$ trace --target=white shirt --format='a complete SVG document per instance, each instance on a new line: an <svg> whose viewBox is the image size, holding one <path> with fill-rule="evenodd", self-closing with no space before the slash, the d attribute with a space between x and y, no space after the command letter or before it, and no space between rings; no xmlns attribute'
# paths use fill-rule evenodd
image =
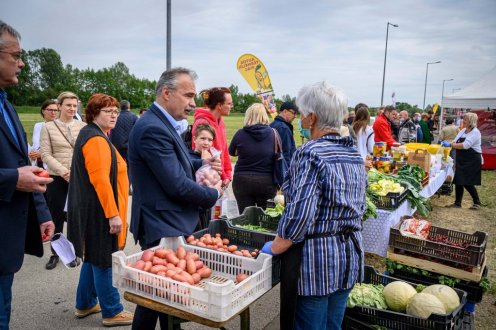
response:
<svg viewBox="0 0 496 330"><path fill-rule="evenodd" d="M374 132L371 126L366 126L365 129L360 130L358 134L357 135L357 148L360 154L365 161L366 157L366 156L372 154L373 150L374 140Z"/></svg>
<svg viewBox="0 0 496 330"><path fill-rule="evenodd" d="M35 150L39 150L40 148L40 133L45 123L46 122L39 122L35 124L33 129L32 144L32 149Z"/></svg>
<svg viewBox="0 0 496 330"><path fill-rule="evenodd" d="M457 134L454 140L455 144L460 137L464 137L466 139L463 143L463 148L466 150L471 148L478 153L482 153L481 144L481 135L480 131L476 128L473 128L470 132L466 133L466 129L464 128Z"/></svg>

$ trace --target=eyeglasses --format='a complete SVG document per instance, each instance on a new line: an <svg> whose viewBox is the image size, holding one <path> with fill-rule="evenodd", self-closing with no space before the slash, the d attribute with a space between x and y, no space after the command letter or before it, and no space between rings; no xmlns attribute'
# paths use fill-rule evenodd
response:
<svg viewBox="0 0 496 330"><path fill-rule="evenodd" d="M60 111L57 109L44 109L42 110L50 112L55 113Z"/></svg>
<svg viewBox="0 0 496 330"><path fill-rule="evenodd" d="M17 62L18 62L22 61L21 56L22 56L22 52L13 52L1 51L0 49L0 53L6 53L10 55L11 55L12 58Z"/></svg>
<svg viewBox="0 0 496 330"><path fill-rule="evenodd" d="M294 115L296 115L296 111L292 109L285 109Z"/></svg>
<svg viewBox="0 0 496 330"><path fill-rule="evenodd" d="M107 114L113 114L117 116L121 113L120 112L119 110L101 109L101 111Z"/></svg>

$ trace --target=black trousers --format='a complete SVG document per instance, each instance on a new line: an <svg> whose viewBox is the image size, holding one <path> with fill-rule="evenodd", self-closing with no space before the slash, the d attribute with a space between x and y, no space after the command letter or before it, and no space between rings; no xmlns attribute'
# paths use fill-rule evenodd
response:
<svg viewBox="0 0 496 330"><path fill-rule="evenodd" d="M255 205L266 209L268 199L274 198L277 192L277 187L274 185L272 175L258 175L242 174L236 175L235 173L233 180L233 190L237 203L240 215L246 207Z"/></svg>
<svg viewBox="0 0 496 330"><path fill-rule="evenodd" d="M476 189L474 185L455 185L455 204L461 206L462 201L465 188L468 191L471 196L473 200L473 204L481 205L477 190Z"/></svg>
<svg viewBox="0 0 496 330"><path fill-rule="evenodd" d="M64 223L66 220L67 215L64 211L68 190L68 182L59 176L51 176L54 180L53 182L47 185L46 196L47 204L49 209L52 216L52 219L55 225L55 233L61 233L63 230ZM56 256L56 254L52 247L52 254Z"/></svg>

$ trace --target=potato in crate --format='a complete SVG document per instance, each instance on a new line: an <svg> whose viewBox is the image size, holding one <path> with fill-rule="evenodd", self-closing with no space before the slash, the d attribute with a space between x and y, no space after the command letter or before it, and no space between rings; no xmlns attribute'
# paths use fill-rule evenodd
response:
<svg viewBox="0 0 496 330"><path fill-rule="evenodd" d="M212 270L212 275L202 279L196 284L181 282L165 276L151 273L131 267L136 265L146 251L127 256L121 251L115 252L112 256L113 285L125 291L148 298L157 302L218 322L226 321L243 310L272 287L272 256L265 254L258 255L257 259L228 254L205 248L187 244L182 236L173 238L163 238L158 246L151 249L154 253L159 249L167 251L169 249L175 250L184 249L185 253L195 253L204 265ZM236 281L236 275L245 274L249 276L243 280Z"/></svg>

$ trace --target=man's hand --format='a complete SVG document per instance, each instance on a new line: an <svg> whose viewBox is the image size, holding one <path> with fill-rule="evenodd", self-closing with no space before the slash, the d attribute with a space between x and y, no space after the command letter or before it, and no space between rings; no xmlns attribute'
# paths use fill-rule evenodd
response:
<svg viewBox="0 0 496 330"><path fill-rule="evenodd" d="M215 188L218 192L219 199L222 195L223 195L225 187L224 189L223 187L223 183L220 179L215 186L212 187Z"/></svg>
<svg viewBox="0 0 496 330"><path fill-rule="evenodd" d="M50 241L52 238L54 234L55 228L55 226L52 220L48 220L50 221L45 222L40 225L40 230L42 234L43 240L43 242Z"/></svg>
<svg viewBox="0 0 496 330"><path fill-rule="evenodd" d="M121 231L122 227L122 221L120 217L121 216L116 216L109 219L110 230L109 233L112 234L117 234Z"/></svg>
<svg viewBox="0 0 496 330"><path fill-rule="evenodd" d="M16 188L17 190L27 192L46 192L46 185L52 182L54 180L51 178L45 178L39 177L35 174L44 170L40 167L32 166L26 166L18 168L18 178Z"/></svg>
<svg viewBox="0 0 496 330"><path fill-rule="evenodd" d="M220 159L216 156L206 159L203 160L203 164L208 164L216 171L220 174L222 171L222 165Z"/></svg>

